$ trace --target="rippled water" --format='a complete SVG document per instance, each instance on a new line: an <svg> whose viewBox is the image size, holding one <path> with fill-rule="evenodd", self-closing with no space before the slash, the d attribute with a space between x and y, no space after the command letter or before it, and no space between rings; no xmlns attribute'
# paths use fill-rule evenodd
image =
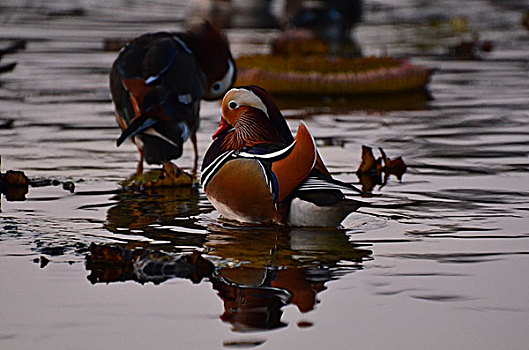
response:
<svg viewBox="0 0 529 350"><path fill-rule="evenodd" d="M119 182L135 172L137 153L130 143L116 150L117 130L108 91L107 72L117 53L103 50L105 39L128 39L146 31L180 28L192 12L187 2L147 1L59 1L4 0L0 6L0 44L5 45L12 39L27 39L26 49L2 58L2 63L19 62L14 71L0 76L0 124L13 119L13 128L0 128L1 169L21 169L33 180L50 179L75 182L74 194L58 186L32 187L25 201L9 201L2 197L0 220L0 349L66 348L143 348L147 346L206 348L241 347L277 348L526 349L529 342L529 158L529 32L520 25L527 5L522 1L365 1L366 17L354 34L364 53L410 57L412 62L436 69L427 94L354 100L280 101L293 129L303 117L315 136L323 158L335 176L343 181L358 182L355 171L360 162L361 145L383 148L390 158L402 156L409 167L401 182L392 176L383 188L375 187L374 205L349 216L339 230L308 230L234 226L220 220L200 189L159 190L152 193L119 191ZM236 28L227 29L235 54L267 51L269 38L279 33L273 29ZM474 31L494 45L491 53L477 50L480 60L453 56L449 48L471 38ZM203 103L199 149L203 155L219 117L218 103ZM193 165L189 144L178 164L189 169Z"/></svg>

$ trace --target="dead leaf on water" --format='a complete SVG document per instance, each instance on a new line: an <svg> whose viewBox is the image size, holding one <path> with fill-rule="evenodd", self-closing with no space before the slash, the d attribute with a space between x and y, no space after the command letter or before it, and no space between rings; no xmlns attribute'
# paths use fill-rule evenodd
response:
<svg viewBox="0 0 529 350"><path fill-rule="evenodd" d="M390 175L395 175L400 182L407 168L401 156L394 159L387 157L383 149L379 148L381 156L375 160L372 149L373 148L362 145L362 160L360 165L358 168L356 173L362 186L363 193L370 193L376 185L380 185L381 188L386 185Z"/></svg>
<svg viewBox="0 0 529 350"><path fill-rule="evenodd" d="M123 182L122 186L126 188L132 188L143 187L147 188L162 187L186 187L191 186L195 183L195 178L172 163L166 161L163 165L162 169L153 169L141 174L135 174Z"/></svg>
<svg viewBox="0 0 529 350"><path fill-rule="evenodd" d="M29 180L26 176L22 171L15 171L9 170L4 174L0 173L0 193L3 193L8 201L21 201L25 200L25 196L29 190Z"/></svg>

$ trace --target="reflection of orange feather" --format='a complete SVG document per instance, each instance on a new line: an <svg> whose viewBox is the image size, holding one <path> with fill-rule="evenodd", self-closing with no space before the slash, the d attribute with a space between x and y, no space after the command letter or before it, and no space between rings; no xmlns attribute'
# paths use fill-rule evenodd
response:
<svg viewBox="0 0 529 350"><path fill-rule="evenodd" d="M307 280L307 276L304 270L295 268L294 269L290 268L277 271L276 278L272 281L271 286L278 288L285 289L292 293L291 303L296 305L301 312L305 313L313 309L316 303L316 297L317 291L313 288L313 284Z"/></svg>
<svg viewBox="0 0 529 350"><path fill-rule="evenodd" d="M302 122L299 127L295 140L296 144L290 154L286 157L272 164L272 169L278 181L279 188L277 202L283 201L308 175L315 165L317 154L315 144L313 139L305 124Z"/></svg>

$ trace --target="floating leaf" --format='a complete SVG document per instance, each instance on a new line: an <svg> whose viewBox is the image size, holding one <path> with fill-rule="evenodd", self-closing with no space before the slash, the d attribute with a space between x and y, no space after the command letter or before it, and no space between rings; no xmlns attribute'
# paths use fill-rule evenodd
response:
<svg viewBox="0 0 529 350"><path fill-rule="evenodd" d="M373 171L374 168L376 168L376 160L374 157L371 147L365 146L363 144L362 149L362 161L358 169L357 168L357 173L364 174Z"/></svg>
<svg viewBox="0 0 529 350"><path fill-rule="evenodd" d="M392 160L388 158L386 164L385 168L387 173L394 175L399 179L399 182L402 178L402 175L405 173L407 168L402 158L400 156L393 160Z"/></svg>
<svg viewBox="0 0 529 350"><path fill-rule="evenodd" d="M29 180L26 176L22 171L16 171L8 170L6 173L1 176L1 183L3 186L7 186L11 187L16 186L26 186L26 188L29 184Z"/></svg>
<svg viewBox="0 0 529 350"><path fill-rule="evenodd" d="M197 252L183 255L167 253L157 250L139 247L100 244L92 243L89 249L90 253L87 257L87 269L92 271L88 279L93 283L106 283L119 281L134 280L141 283L150 282L157 284L171 278L186 278L198 284L203 278L211 276L214 270L214 265L203 257Z"/></svg>
<svg viewBox="0 0 529 350"><path fill-rule="evenodd" d="M121 184L127 188L145 187L149 188L158 187L173 187L192 186L195 181L193 176L185 172L171 162L167 162L163 164L162 169L154 169L141 174L135 174Z"/></svg>
<svg viewBox="0 0 529 350"><path fill-rule="evenodd" d="M75 184L71 181L65 181L62 186L64 190L71 192L69 193L74 193L75 189Z"/></svg>
<svg viewBox="0 0 529 350"><path fill-rule="evenodd" d="M387 157L383 149L379 148L381 156L376 160L371 149L373 148L362 145L362 161L356 173L362 186L362 190L366 194L370 193L376 185L380 185L380 189L385 186L390 175L394 175L398 178L399 182L406 171L406 166L401 156L394 159L393 160Z"/></svg>
<svg viewBox="0 0 529 350"><path fill-rule="evenodd" d="M9 170L4 174L0 174L0 192L3 193L8 201L21 201L25 200L25 196L28 192L29 180L24 173L20 171L15 171Z"/></svg>

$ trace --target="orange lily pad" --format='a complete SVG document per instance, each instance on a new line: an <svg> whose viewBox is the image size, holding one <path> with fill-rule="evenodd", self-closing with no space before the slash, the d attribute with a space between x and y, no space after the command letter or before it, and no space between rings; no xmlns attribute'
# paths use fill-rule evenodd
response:
<svg viewBox="0 0 529 350"><path fill-rule="evenodd" d="M381 93L390 93L414 90L425 87L428 83L433 70L414 65L405 60L388 57L370 57L356 58L319 56L295 56L254 54L239 57L236 62L238 71L236 85L258 85L276 95L292 94L319 95L347 95Z"/></svg>

